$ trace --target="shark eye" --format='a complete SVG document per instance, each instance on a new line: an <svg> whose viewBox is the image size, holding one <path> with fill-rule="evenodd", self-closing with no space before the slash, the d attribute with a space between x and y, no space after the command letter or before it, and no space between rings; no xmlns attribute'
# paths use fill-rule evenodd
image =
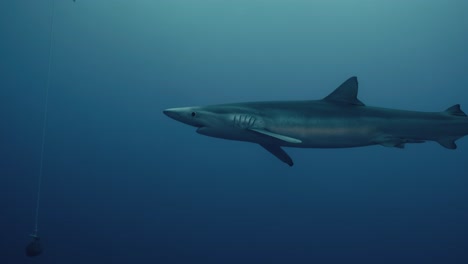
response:
<svg viewBox="0 0 468 264"><path fill-rule="evenodd" d="M191 115L193 117L195 117L196 113L194 112L192 112Z"/></svg>

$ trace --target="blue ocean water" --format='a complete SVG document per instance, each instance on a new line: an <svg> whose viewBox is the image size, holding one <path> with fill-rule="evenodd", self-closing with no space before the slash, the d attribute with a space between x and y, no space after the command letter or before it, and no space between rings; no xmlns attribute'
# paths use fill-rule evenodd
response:
<svg viewBox="0 0 468 264"><path fill-rule="evenodd" d="M409 145L403 150L378 146L348 149L286 149L296 163L290 168L256 145L210 138L195 134L194 129L163 116L162 110L171 107L247 101L317 99L324 97L350 76L359 76L360 98L366 105L422 111L441 111L458 102L468 111L468 2L461 0L433 1L373 0L213 0L55 1L54 33L39 231L45 251L35 259L26 258L24 249L33 230L49 52L51 1L0 1L0 231L0 263L391 263L468 263L468 138L458 140L458 150L450 151L434 143Z"/></svg>

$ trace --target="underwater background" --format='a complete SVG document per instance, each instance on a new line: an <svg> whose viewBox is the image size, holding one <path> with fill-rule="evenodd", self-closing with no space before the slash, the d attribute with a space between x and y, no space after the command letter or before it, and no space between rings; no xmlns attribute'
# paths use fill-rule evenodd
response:
<svg viewBox="0 0 468 264"><path fill-rule="evenodd" d="M194 129L162 115L163 108L250 101L321 99L349 77L356 75L359 79L359 97L366 105L422 111L442 111L456 103L468 111L468 0L400 0L164 0L75 0L55 0L50 82L39 227L44 253L33 259L25 257L24 249L33 230L48 67L52 1L3 0L0 6L0 263L374 263L468 263L468 138L459 139L456 151L446 150L437 143L409 144L404 150L379 146L347 149L286 149L296 163L289 167L255 144L209 138L195 133Z"/></svg>

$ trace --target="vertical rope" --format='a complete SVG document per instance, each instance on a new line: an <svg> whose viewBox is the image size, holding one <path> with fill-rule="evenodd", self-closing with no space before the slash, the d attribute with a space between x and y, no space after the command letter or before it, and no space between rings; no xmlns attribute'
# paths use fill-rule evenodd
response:
<svg viewBox="0 0 468 264"><path fill-rule="evenodd" d="M38 231L39 213L41 193L41 189L43 174L44 154L46 134L46 129L48 113L48 103L49 91L51 75L52 55L52 51L54 32L55 3L55 0L51 0L52 8L51 20L50 25L49 53L48 60L48 66L46 88L45 94L44 117L43 122L42 137L41 146L40 161L40 165L38 179L38 184L36 204L35 225L34 232L33 236L37 236Z"/></svg>

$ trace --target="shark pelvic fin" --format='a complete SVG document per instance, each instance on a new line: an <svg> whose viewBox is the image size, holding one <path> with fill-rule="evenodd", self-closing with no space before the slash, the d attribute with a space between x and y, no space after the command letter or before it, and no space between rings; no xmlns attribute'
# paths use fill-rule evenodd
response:
<svg viewBox="0 0 468 264"><path fill-rule="evenodd" d="M461 110L460 105L461 104L457 104L450 107L444 111L446 113L450 115L461 116L466 116L464 117L468 116Z"/></svg>
<svg viewBox="0 0 468 264"><path fill-rule="evenodd" d="M437 142L442 146L448 149L452 149L452 150L457 148L457 146L455 142L458 138L442 138L437 140Z"/></svg>
<svg viewBox="0 0 468 264"><path fill-rule="evenodd" d="M290 157L281 147L276 145L272 145L260 144L265 149L279 159L290 166L293 166L293 161Z"/></svg>
<svg viewBox="0 0 468 264"><path fill-rule="evenodd" d="M350 78L343 83L330 94L323 99L324 101L328 101L330 102L347 104L361 106L365 106L358 98L357 100L358 89L358 85L357 76L356 78L355 76Z"/></svg>
<svg viewBox="0 0 468 264"><path fill-rule="evenodd" d="M297 143L295 144L302 143L302 141L301 140L283 135L274 133L263 129L250 128L250 130L275 138L283 141L291 143Z"/></svg>
<svg viewBox="0 0 468 264"><path fill-rule="evenodd" d="M394 147L402 149L404 148L406 143L423 143L426 141L422 140L414 139L402 138L391 136L380 136L376 141L376 143L386 147Z"/></svg>

